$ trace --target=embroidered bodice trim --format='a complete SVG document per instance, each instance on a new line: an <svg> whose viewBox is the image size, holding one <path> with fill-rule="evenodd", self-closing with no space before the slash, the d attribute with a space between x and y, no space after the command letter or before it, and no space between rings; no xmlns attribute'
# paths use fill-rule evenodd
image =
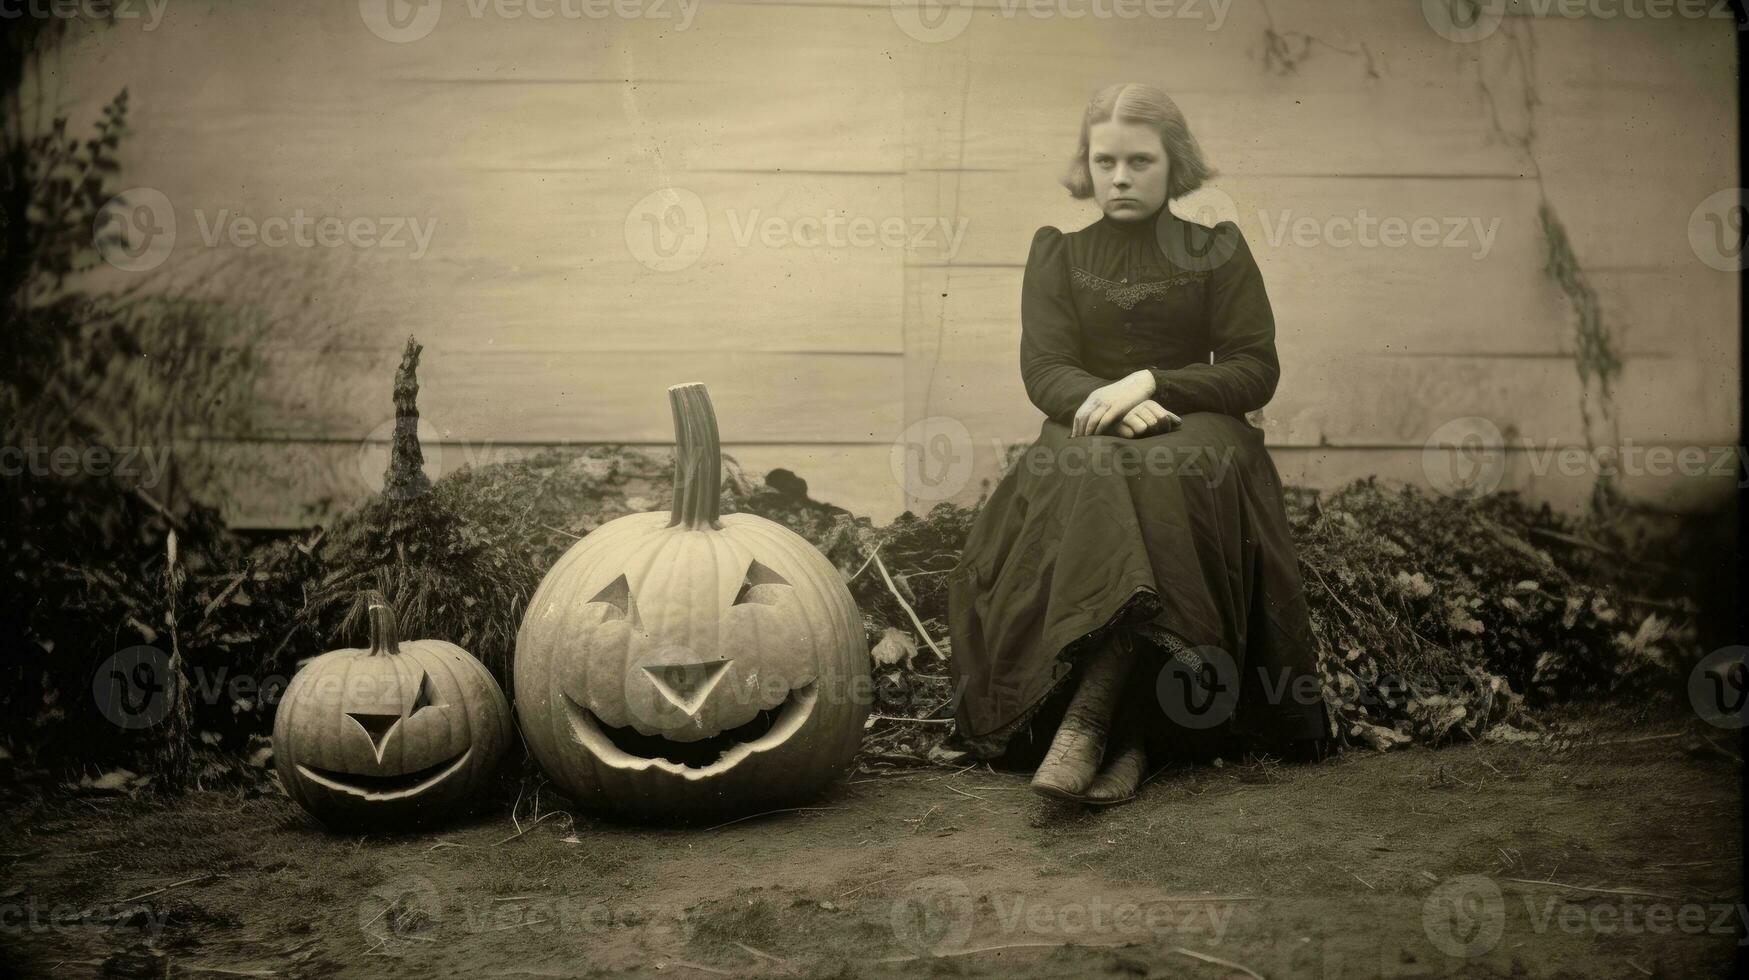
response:
<svg viewBox="0 0 1749 980"><path fill-rule="evenodd" d="M1170 290L1199 280L1207 276L1207 272L1197 271L1182 272L1164 279L1137 283L1117 283L1078 268L1071 268L1071 277L1076 284L1099 292L1110 302L1126 310L1133 309L1142 301L1162 295Z"/></svg>

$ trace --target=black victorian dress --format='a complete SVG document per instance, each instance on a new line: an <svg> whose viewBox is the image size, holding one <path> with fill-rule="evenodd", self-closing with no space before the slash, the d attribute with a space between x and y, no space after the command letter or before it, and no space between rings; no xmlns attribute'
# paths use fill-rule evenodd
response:
<svg viewBox="0 0 1749 980"><path fill-rule="evenodd" d="M1020 364L1027 395L1046 417L1034 444L1006 471L976 518L948 587L958 734L979 757L1026 756L1014 738L1041 753L1050 737L1079 657L1116 629L1143 654L1128 686L1147 690L1149 744L1225 744L1233 735L1299 756L1316 755L1329 726L1317 678L1314 642L1277 471L1247 413L1270 401L1279 376L1273 315L1258 267L1237 225L1225 221L1211 228L1184 221L1164 208L1148 219L1126 222L1105 217L1069 235L1044 226L1034 236L1024 275ZM1140 369L1156 379L1154 400L1183 419L1180 428L1135 439L1111 435L1069 437L1073 415L1092 391ZM1164 675L1174 660L1196 667L1208 688L1235 689L1218 724L1179 724Z"/></svg>

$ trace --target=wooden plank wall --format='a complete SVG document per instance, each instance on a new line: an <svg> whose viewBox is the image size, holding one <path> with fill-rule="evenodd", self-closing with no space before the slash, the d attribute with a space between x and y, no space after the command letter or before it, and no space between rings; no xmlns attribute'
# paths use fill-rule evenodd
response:
<svg viewBox="0 0 1749 980"><path fill-rule="evenodd" d="M922 471L935 462L894 443L919 419L951 419L965 430L951 498L968 502L996 472L1002 443L1032 439L1040 421L1017 376L1018 298L1023 259L1036 226L1080 227L1097 215L1056 185L1088 93L1114 80L1153 80L1175 94L1221 178L1179 210L1238 220L1261 264L1277 315L1284 378L1264 418L1272 453L1287 480L1330 486L1369 472L1424 483L1423 444L1446 421L1476 415L1539 447L1586 444L1571 311L1543 270L1546 244L1536 216L1544 194L1563 218L1625 358L1608 406L1634 444L1717 445L1735 441L1738 385L1736 278L1700 263L1688 241L1688 216L1707 195L1735 185L1735 47L1728 21L1513 17L1490 39L1457 45L1430 30L1419 2L1283 0L1177 5L1186 15L1156 19L1035 17L980 0L952 38L924 43L900 28L915 11L884 2L705 2L683 30L676 0L649 8L667 16L541 19L451 0L427 37L393 44L366 30L358 3L258 0L233 6L170 5L153 31L125 24L84 43L70 72L86 110L127 83L135 133L125 148L127 182L164 191L179 219L172 269L212 258L196 227L217 214L391 216L433 223L429 249L334 249L354 270L343 343L318 353L304 337L286 337L258 401L209 438L239 459L231 516L247 524L294 525L371 490L392 418L387 386L400 344L412 332L426 345L421 394L434 472L562 442L667 442L666 385L695 379L711 386L726 448L751 471L787 465L809 480L814 494L882 520L945 495ZM1494 231L1455 247L1348 247L1275 235L1284 220L1470 219ZM737 238L758 221L832 214L934 228L926 240L831 247ZM1730 491L1730 480L1644 477L1628 481L1630 493L1686 508ZM1590 478L1530 473L1526 454L1513 454L1506 484L1570 507L1585 501ZM1271 70L1263 55L1267 31L1320 39L1293 71ZM662 272L639 257L708 228L695 262ZM650 228L652 193L695 206L692 225ZM1526 90L1536 97L1533 153L1499 136L1524 131ZM1528 83L1515 41L1534 40L1534 81Z"/></svg>

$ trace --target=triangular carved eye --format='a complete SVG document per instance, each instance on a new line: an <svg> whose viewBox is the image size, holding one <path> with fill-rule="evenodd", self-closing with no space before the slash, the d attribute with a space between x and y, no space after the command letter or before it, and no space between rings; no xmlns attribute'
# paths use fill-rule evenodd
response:
<svg viewBox="0 0 1749 980"><path fill-rule="evenodd" d="M611 616L608 618L625 618L631 615L631 598L629 584L623 573L611 582L590 600L591 603L605 603L617 610L618 617Z"/></svg>
<svg viewBox="0 0 1749 980"><path fill-rule="evenodd" d="M790 587L790 583L776 571L756 560L751 560L733 604L754 603L770 605L776 604L784 593L780 590Z"/></svg>
<svg viewBox="0 0 1749 980"><path fill-rule="evenodd" d="M422 673L421 680L412 705L409 711L409 716L424 708L442 706L437 704L436 694L429 674Z"/></svg>

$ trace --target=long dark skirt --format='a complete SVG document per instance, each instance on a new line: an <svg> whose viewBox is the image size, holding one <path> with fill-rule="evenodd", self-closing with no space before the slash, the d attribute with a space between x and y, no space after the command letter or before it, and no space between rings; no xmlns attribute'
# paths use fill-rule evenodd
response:
<svg viewBox="0 0 1749 980"><path fill-rule="evenodd" d="M949 584L952 667L959 697L956 719L959 733L975 754L989 759L1006 753L1017 733L1036 743L1033 723L1053 726L1080 656L1118 630L1144 654L1129 680L1131 703L1148 705L1151 748L1189 736L1198 744L1231 737L1304 751L1330 734L1316 670L1314 642L1277 472L1263 444L1262 431L1233 415L1201 412L1184 415L1180 428L1136 440L1114 436L1070 437L1068 427L1046 419L1034 444L1003 477L977 517Z"/></svg>

